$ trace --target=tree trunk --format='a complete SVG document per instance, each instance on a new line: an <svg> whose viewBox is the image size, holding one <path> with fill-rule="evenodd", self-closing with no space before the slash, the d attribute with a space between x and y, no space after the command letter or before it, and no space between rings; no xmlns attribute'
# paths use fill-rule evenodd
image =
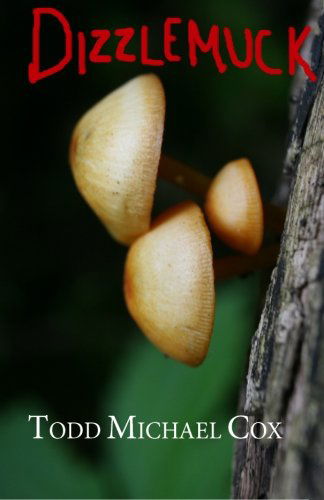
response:
<svg viewBox="0 0 324 500"><path fill-rule="evenodd" d="M312 65L318 77L317 82L311 83L299 74L294 82L291 112L293 124L289 140L284 175L278 197L282 202L288 187L289 197L287 216L277 265L272 274L259 326L253 338L246 384L242 390L239 414L249 415L250 425L255 421L272 422L282 421L281 431L284 439L261 440L250 437L246 440L236 441L232 494L233 498L301 498L320 499L324 497L324 325L323 317L324 303L324 109L323 49L324 17L323 0L318 0L312 3L312 24L314 35L312 43L304 48L311 55Z"/></svg>

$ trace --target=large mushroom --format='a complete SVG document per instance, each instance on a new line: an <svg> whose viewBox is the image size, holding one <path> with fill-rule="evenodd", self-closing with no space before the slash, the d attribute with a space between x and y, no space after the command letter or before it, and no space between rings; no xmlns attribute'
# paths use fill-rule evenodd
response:
<svg viewBox="0 0 324 500"><path fill-rule="evenodd" d="M209 232L201 210L195 203L187 202L170 209L155 220L150 231L136 240L129 250L125 266L124 283L125 296L128 309L140 328L156 347L170 357L192 366L199 365L204 359L208 350L213 327L215 299L213 264L213 256Z"/></svg>
<svg viewBox="0 0 324 500"><path fill-rule="evenodd" d="M165 112L165 100L163 88L159 78L152 74L146 74L136 77L117 89L99 102L82 117L74 129L70 149L70 160L74 177L80 192L114 238L118 241L127 245L131 244L137 237L146 232L149 228L158 167L160 158Z"/></svg>

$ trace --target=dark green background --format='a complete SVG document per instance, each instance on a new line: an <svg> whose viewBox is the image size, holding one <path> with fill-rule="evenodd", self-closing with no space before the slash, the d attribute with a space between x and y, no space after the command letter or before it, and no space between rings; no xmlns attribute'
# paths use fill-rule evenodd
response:
<svg viewBox="0 0 324 500"><path fill-rule="evenodd" d="M255 328L260 296L260 275L232 280L218 287L215 332L209 356L201 368L191 369L166 359L147 343L128 315L123 301L122 276L126 250L111 239L77 192L67 162L69 139L74 123L89 106L127 79L150 69L134 64L91 65L86 76L77 76L76 60L60 74L30 86L27 79L27 67L31 57L32 7L48 5L60 9L69 20L74 31L147 25L152 27L150 39L153 55L161 55L161 27L166 16L196 19L204 35L213 23L232 28L240 42L243 28L272 29L275 35L266 45L266 56L272 64L287 67L287 26L303 26L305 7L302 1L256 1L248 0L216 1L116 2L115 1L39 2L22 1L8 7L1 20L3 36L2 78L3 148L0 192L1 234L0 328L1 409L0 414L0 498L221 498L229 496L231 458L233 441L227 437L225 424L236 412L238 386L243 376L250 336ZM267 76L254 67L244 71L232 69L220 77L209 55L203 55L196 69L190 68L186 59L177 64L167 64L156 71L164 82L167 98L167 115L163 150L211 175L230 159L245 155L253 161L265 198L270 199L281 167L287 130L287 108L290 79L286 76ZM122 418L134 413L142 420L217 420L224 437L221 441L90 441L32 441L33 427L26 422L28 413L49 414L51 420L97 420L104 425L106 414L114 414ZM54 62L61 48L61 41L54 24L49 23L43 33L44 60ZM162 183L158 190L155 211L187 196ZM186 49L184 28L179 28L182 40L174 46L184 55Z"/></svg>

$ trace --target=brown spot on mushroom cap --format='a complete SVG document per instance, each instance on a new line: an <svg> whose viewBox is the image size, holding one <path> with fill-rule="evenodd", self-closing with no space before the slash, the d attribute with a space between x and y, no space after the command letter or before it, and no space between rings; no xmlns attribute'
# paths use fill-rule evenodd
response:
<svg viewBox="0 0 324 500"><path fill-rule="evenodd" d="M165 354L177 360L193 366L200 364L206 356L213 328L215 297L212 251L209 232L201 210L196 204L189 202L177 206L167 211L154 222L150 231L136 240L129 250L125 266L124 289L127 306L132 316L145 335Z"/></svg>
<svg viewBox="0 0 324 500"><path fill-rule="evenodd" d="M264 228L263 215L263 208L262 201L256 177L251 164L248 159L241 159L231 162L224 166L212 181L206 197L205 208L206 214L210 225L220 239L234 249L250 255L256 254L259 250L262 244Z"/></svg>
<svg viewBox="0 0 324 500"><path fill-rule="evenodd" d="M72 137L70 151L70 160L74 177L79 190L85 199L115 239L124 244L131 244L137 237L146 232L149 228L163 133L165 109L165 99L162 85L158 77L152 74L146 74L136 77L117 89L95 105L83 116L76 126Z"/></svg>

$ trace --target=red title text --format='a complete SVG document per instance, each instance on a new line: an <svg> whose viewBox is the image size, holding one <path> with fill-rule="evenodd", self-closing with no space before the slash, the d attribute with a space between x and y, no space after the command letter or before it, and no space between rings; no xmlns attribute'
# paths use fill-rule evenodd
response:
<svg viewBox="0 0 324 500"><path fill-rule="evenodd" d="M64 14L57 9L46 7L33 9L32 48L32 59L28 68L28 77L31 84L62 71L75 58L77 62L77 70L80 75L86 75L89 64L111 64L114 60L126 63L140 62L143 66L159 67L169 63L187 62L193 68L198 65L203 54L209 54L217 71L221 74L225 73L230 66L241 69L248 69L253 63L263 72L269 75L280 75L287 73L292 76L300 66L311 81L316 81L316 76L309 64L303 57L301 51L303 44L311 32L311 28L307 26L297 34L295 27L289 27L287 34L287 62L285 67L276 66L275 61L266 60L264 53L265 45L273 35L271 30L261 29L254 34L250 28L243 29L244 46L240 50L240 56L235 45L233 34L230 28L226 27L221 28L217 25L212 24L206 37L201 34L198 24L193 20L184 21L179 17L170 17L165 19L163 23L161 50L161 56L157 58L150 53L150 39L153 35L150 31L149 26L144 25L136 30L132 27L125 27L114 29L94 29L87 33L79 31L73 35L70 23ZM41 51L42 45L41 28L42 22L46 16L51 16L63 41L63 49L54 64L48 67L41 63ZM185 44L187 48L186 52L181 54L175 49L178 38L177 31L180 25L184 26L186 34ZM135 37L139 37L139 48L137 53L130 49L131 43Z"/></svg>

